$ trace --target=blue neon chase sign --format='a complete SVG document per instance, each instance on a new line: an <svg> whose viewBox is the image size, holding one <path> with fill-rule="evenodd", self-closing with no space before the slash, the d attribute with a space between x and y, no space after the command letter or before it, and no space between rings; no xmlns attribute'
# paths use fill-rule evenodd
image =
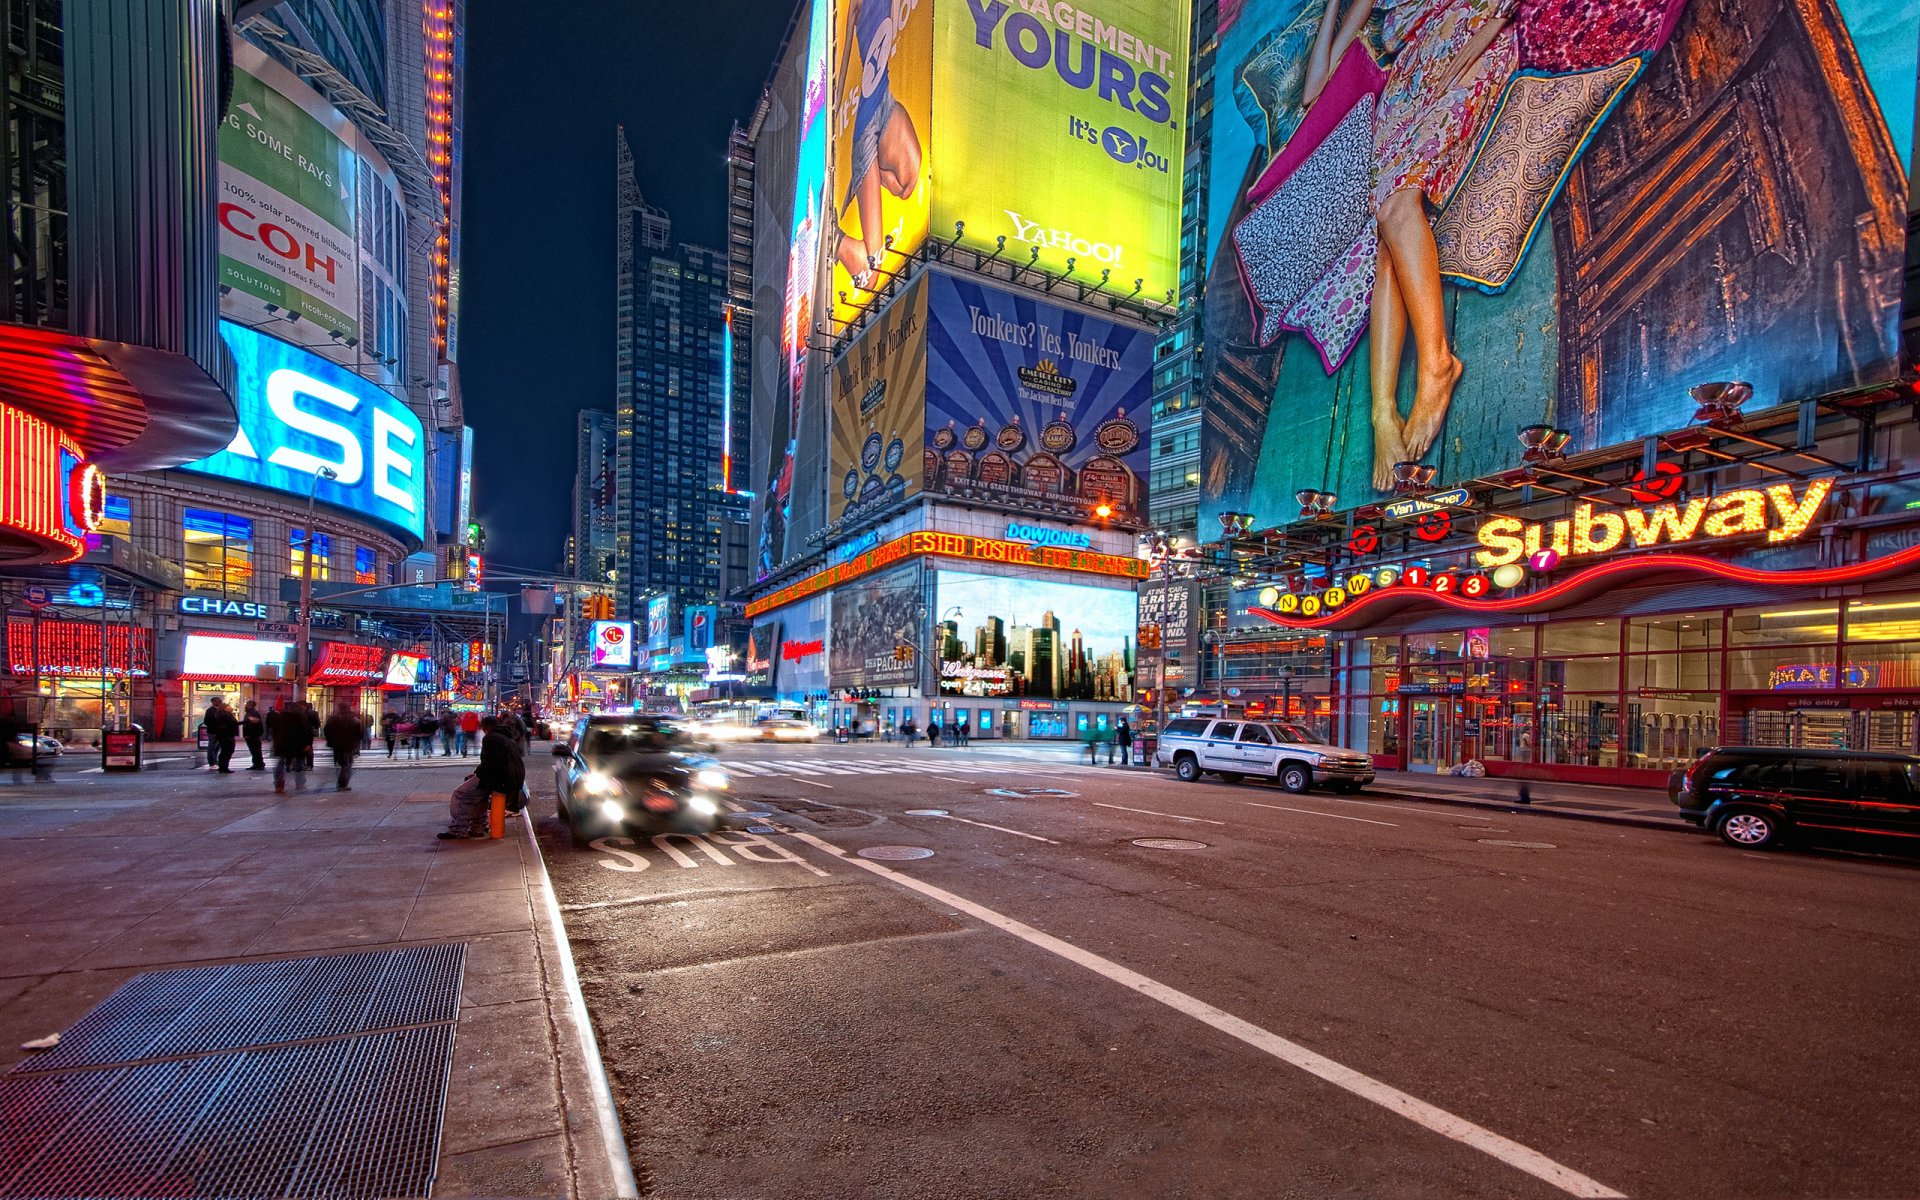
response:
<svg viewBox="0 0 1920 1200"><path fill-rule="evenodd" d="M222 321L221 330L236 362L234 395L240 430L225 450L181 468L303 498L312 490L317 501L384 525L418 542L425 531L425 437L421 422L402 401L376 385L317 356L234 323ZM338 477L315 479L322 467L330 468Z"/></svg>

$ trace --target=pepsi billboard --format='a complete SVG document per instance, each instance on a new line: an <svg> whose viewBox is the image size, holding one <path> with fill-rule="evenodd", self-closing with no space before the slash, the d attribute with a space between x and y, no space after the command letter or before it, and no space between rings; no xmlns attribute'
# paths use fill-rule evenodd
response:
<svg viewBox="0 0 1920 1200"><path fill-rule="evenodd" d="M236 363L234 394L239 430L226 450L179 468L305 499L311 491L317 502L381 524L418 544L425 529L426 437L421 423L404 402L376 385L317 356L238 324L223 321L220 328ZM333 479L320 474L322 467L333 471Z"/></svg>

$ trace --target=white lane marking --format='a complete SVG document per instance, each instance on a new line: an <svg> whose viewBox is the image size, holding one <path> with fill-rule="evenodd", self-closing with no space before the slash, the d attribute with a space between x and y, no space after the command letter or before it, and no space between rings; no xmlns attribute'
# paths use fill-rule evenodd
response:
<svg viewBox="0 0 1920 1200"><path fill-rule="evenodd" d="M803 767L793 763L788 763L783 765L785 771L809 775L823 773L811 767Z"/></svg>
<svg viewBox="0 0 1920 1200"><path fill-rule="evenodd" d="M819 788L830 790L835 790L832 785L815 781L815 780L800 778L796 778L791 781L805 784Z"/></svg>
<svg viewBox="0 0 1920 1200"><path fill-rule="evenodd" d="M971 784L974 780L956 778L948 776L933 776L936 778L951 782L962 784Z"/></svg>
<svg viewBox="0 0 1920 1200"><path fill-rule="evenodd" d="M1528 1147L1428 1103L1172 987L965 898L878 863L859 858L814 835L796 830L792 836L840 860L907 888L1086 969L1212 1027L1260 1051L1436 1133L1466 1145L1574 1196L1599 1200L1625 1200L1625 1194L1577 1172Z"/></svg>
<svg viewBox="0 0 1920 1200"><path fill-rule="evenodd" d="M1245 803L1251 806L1330 818L1399 828L1398 824L1370 819L1334 814L1249 801Z"/></svg>
<svg viewBox="0 0 1920 1200"><path fill-rule="evenodd" d="M743 772L750 775L759 776L771 775L775 773L764 766L736 762L721 764L725 769Z"/></svg>
<svg viewBox="0 0 1920 1200"><path fill-rule="evenodd" d="M1092 802L1095 806L1163 817L1180 821L1206 823L1223 826L1226 822L1196 817L1192 817L1099 802Z"/></svg>
<svg viewBox="0 0 1920 1200"><path fill-rule="evenodd" d="M947 814L943 819L957 821L1050 844L1059 844L1056 840L984 822Z"/></svg>

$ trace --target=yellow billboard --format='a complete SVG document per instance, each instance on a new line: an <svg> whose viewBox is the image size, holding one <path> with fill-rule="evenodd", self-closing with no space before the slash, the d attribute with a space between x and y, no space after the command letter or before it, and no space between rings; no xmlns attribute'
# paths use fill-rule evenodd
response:
<svg viewBox="0 0 1920 1200"><path fill-rule="evenodd" d="M924 483L927 364L927 276L921 275L898 300L886 307L863 331L833 367L829 472L829 520L835 522L853 519L920 492Z"/></svg>
<svg viewBox="0 0 1920 1200"><path fill-rule="evenodd" d="M1188 4L1165 0L1020 0L943 0L934 11L934 107L939 117L932 139L933 225L940 240L958 236L961 244L1089 286L1104 282L1104 292L1165 304L1178 298L1180 205L1188 84Z"/></svg>
<svg viewBox="0 0 1920 1200"><path fill-rule="evenodd" d="M932 0L836 0L833 30L832 114L833 198L837 229L829 229L832 269L830 299L836 329L856 315L925 242L929 225L928 148L933 82Z"/></svg>

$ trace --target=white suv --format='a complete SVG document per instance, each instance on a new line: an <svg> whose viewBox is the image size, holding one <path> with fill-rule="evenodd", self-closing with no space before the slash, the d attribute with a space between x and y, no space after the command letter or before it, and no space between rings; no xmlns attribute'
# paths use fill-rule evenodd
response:
<svg viewBox="0 0 1920 1200"><path fill-rule="evenodd" d="M1204 772L1213 772L1231 784L1249 775L1275 779L1290 792L1305 792L1320 782L1340 792L1354 792L1376 778L1370 756L1326 744L1305 728L1289 723L1196 717L1171 720L1160 734L1153 759L1156 766L1171 767L1181 781L1196 782Z"/></svg>

